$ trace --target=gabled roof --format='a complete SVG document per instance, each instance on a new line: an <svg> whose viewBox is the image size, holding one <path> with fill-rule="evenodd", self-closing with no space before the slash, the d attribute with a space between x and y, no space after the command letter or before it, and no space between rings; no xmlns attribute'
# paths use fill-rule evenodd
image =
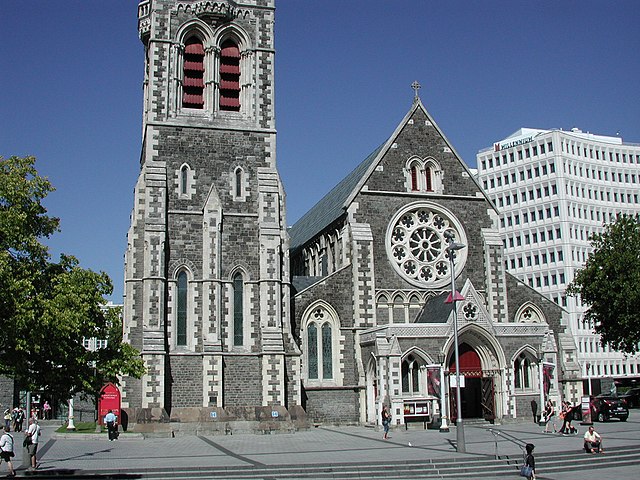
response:
<svg viewBox="0 0 640 480"><path fill-rule="evenodd" d="M478 190L493 207L493 204L486 194L479 186L473 174L425 108L419 97L415 97L411 108L386 142L375 150L335 187L326 195L294 225L289 229L290 239L290 248L293 250L303 245L342 216L360 191L392 145L402 130L418 109L422 111L444 141L469 175L470 179L478 186Z"/></svg>

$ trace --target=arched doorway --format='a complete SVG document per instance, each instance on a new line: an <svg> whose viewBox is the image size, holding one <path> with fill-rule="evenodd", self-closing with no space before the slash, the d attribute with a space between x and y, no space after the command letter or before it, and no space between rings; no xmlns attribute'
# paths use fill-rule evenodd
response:
<svg viewBox="0 0 640 480"><path fill-rule="evenodd" d="M493 406L493 378L483 378L483 371L480 357L476 351L467 343L463 343L459 346L460 368L460 375L464 377L464 388L461 389L461 408L462 418L479 418L494 419ZM451 420L457 419L457 410L455 389L451 389L450 395L451 403ZM456 370L455 355L451 354L449 361L449 375L454 377Z"/></svg>

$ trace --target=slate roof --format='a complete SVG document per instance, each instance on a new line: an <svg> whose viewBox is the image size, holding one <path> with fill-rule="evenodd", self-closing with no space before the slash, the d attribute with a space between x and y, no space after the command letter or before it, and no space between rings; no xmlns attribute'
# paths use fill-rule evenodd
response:
<svg viewBox="0 0 640 480"><path fill-rule="evenodd" d="M291 282L295 293L298 293L304 290L310 286L320 281L326 277L318 276L293 276Z"/></svg>
<svg viewBox="0 0 640 480"><path fill-rule="evenodd" d="M345 213L346 207L345 202L353 191L372 163L374 162L384 145L384 143L375 150L300 219L289 229L290 241L290 249L293 250L302 246L325 228L338 219Z"/></svg>
<svg viewBox="0 0 640 480"><path fill-rule="evenodd" d="M451 304L446 304L445 301L449 294L448 292L444 292L441 294L427 299L427 300L416 318L415 323L446 323L452 311L452 307Z"/></svg>

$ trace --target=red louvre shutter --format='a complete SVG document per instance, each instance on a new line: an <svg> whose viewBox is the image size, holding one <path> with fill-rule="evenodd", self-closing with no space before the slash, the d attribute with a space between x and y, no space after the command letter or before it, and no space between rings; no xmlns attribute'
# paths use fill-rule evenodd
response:
<svg viewBox="0 0 640 480"><path fill-rule="evenodd" d="M240 54L238 46L232 40L227 40L222 45L221 50L220 73L220 109L230 111L240 111Z"/></svg>
<svg viewBox="0 0 640 480"><path fill-rule="evenodd" d="M191 37L186 42L184 54L183 81L183 94L182 105L186 108L193 108L202 109L204 105L204 49L201 41L195 37Z"/></svg>

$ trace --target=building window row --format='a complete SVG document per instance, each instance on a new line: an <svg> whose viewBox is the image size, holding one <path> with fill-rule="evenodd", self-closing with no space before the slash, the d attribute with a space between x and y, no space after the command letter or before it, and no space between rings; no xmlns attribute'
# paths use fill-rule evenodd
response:
<svg viewBox="0 0 640 480"><path fill-rule="evenodd" d="M501 218L500 223L501 228L516 226L523 224L531 223L548 219L559 217L559 208L556 204L555 206L549 206L537 209L533 209L519 213L507 214ZM548 230L548 240L554 240L553 230ZM541 235L542 241L544 241L547 237L544 233ZM559 230L558 228L556 238L561 238Z"/></svg>
<svg viewBox="0 0 640 480"><path fill-rule="evenodd" d="M563 254L562 250L548 250L535 253L529 253L523 255L512 257L505 261L505 266L512 269L529 267L533 266L554 264L557 263L562 263L563 259ZM560 273L560 283L564 284L565 282L564 273ZM555 280L552 284L558 284Z"/></svg>
<svg viewBox="0 0 640 480"><path fill-rule="evenodd" d="M633 171L631 172L624 170L604 170L600 168L596 169L592 168L588 165L579 163L577 164L570 161L564 163L564 172L570 175L572 174L584 182L584 179L599 181L609 181L619 183L635 184L637 179L636 175Z"/></svg>
<svg viewBox="0 0 640 480"><path fill-rule="evenodd" d="M344 261L342 257L344 252L342 234L338 229L330 233L326 233L320 237L316 243L305 247L302 257L302 264L297 264L292 267L296 275L307 276L325 276L333 273L339 269L344 265Z"/></svg>
<svg viewBox="0 0 640 480"><path fill-rule="evenodd" d="M553 229L534 231L524 234L519 233L515 235L503 239L503 245L505 248L511 248L520 247L523 245L528 245L537 244L562 238L560 227Z"/></svg>
<svg viewBox="0 0 640 480"><path fill-rule="evenodd" d="M573 142L568 142L562 141L562 151L568 154L598 160L608 160L611 162L621 163L640 164L640 154L635 154L628 152L621 152L601 150L600 148L589 145L588 147L581 144L577 144Z"/></svg>
<svg viewBox="0 0 640 480"><path fill-rule="evenodd" d="M509 163L513 163L517 160L522 160L553 152L553 144L550 140L549 142L541 142L526 146L525 148L519 148L510 152L498 153L494 156L490 156L485 159L481 160L482 171L491 168L498 167L501 165L506 165Z"/></svg>
<svg viewBox="0 0 640 480"><path fill-rule="evenodd" d="M544 198L548 198L557 195L558 190L555 182L547 185L541 185L536 188L531 188L520 192L520 199L522 203L526 202L527 200L532 201L536 201ZM518 204L518 194L516 193L511 194L507 193L506 195L493 197L493 201L500 207L505 207L514 204Z"/></svg>
<svg viewBox="0 0 640 480"><path fill-rule="evenodd" d="M587 186L568 184L565 187L566 194L576 198L582 198L592 200L599 200L605 202L624 203L637 204L639 201L639 196L637 192L637 186L635 186L633 192L604 190L595 188L593 190Z"/></svg>
<svg viewBox="0 0 640 480"><path fill-rule="evenodd" d="M509 172L503 175L497 175L484 181L483 184L484 189L495 188L512 184L516 184L520 181L523 182L555 173L555 163L552 161L543 163L534 167L530 167Z"/></svg>

